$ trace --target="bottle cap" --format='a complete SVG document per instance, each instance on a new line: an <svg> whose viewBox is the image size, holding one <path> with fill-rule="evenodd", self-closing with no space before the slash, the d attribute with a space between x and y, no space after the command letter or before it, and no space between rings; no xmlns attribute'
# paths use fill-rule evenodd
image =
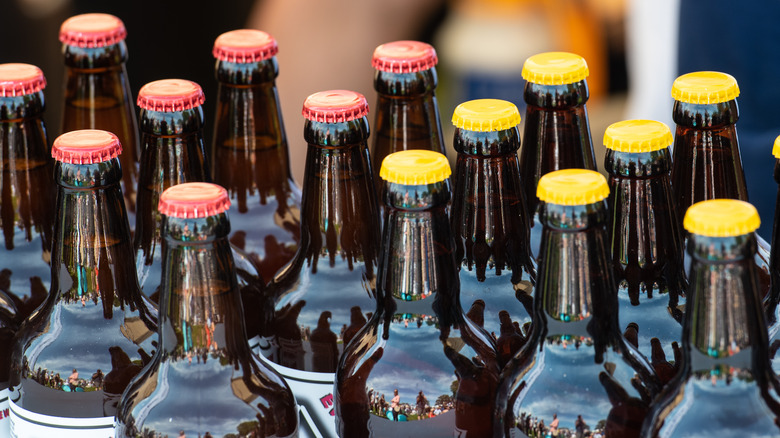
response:
<svg viewBox="0 0 780 438"><path fill-rule="evenodd" d="M606 148L619 152L638 153L642 153L651 152L666 148L672 144L673 138L671 131L665 124L657 121L647 120L627 120L612 124L606 129L603 141Z"/></svg>
<svg viewBox="0 0 780 438"><path fill-rule="evenodd" d="M0 97L12 97L32 94L40 91L44 89L46 85L46 81L41 69L33 65L21 63L9 63L5 64L0 64Z"/></svg>
<svg viewBox="0 0 780 438"><path fill-rule="evenodd" d="M440 153L428 150L406 150L388 154L383 161L380 170L380 177L387 182L405 185L426 185L443 181L451 175L451 171L447 157Z"/></svg>
<svg viewBox="0 0 780 438"><path fill-rule="evenodd" d="M481 132L505 130L516 127L520 122L521 118L517 107L513 104L507 101L496 99L479 99L462 103L457 106L453 114L452 123L458 128L473 131Z"/></svg>
<svg viewBox="0 0 780 438"><path fill-rule="evenodd" d="M338 123L350 121L368 115L368 104L366 98L361 94L356 92L345 90L332 90L315 93L305 99L302 112L303 116L308 120L327 123Z"/></svg>
<svg viewBox="0 0 780 438"><path fill-rule="evenodd" d="M226 189L216 184L199 182L174 185L165 190L160 197L158 208L159 213L168 216L185 219L203 218L220 214L228 210L231 204Z"/></svg>
<svg viewBox="0 0 780 438"><path fill-rule="evenodd" d="M673 82L671 95L673 99L681 102L695 104L713 104L732 100L739 96L740 91L736 79L732 76L723 72L706 71L690 73L680 76Z"/></svg>
<svg viewBox="0 0 780 438"><path fill-rule="evenodd" d="M188 110L203 104L205 97L201 87L196 83L191 81L178 79L165 79L151 82L145 85L140 89L137 100L138 106L147 110L163 112L174 112Z"/></svg>
<svg viewBox="0 0 780 438"><path fill-rule="evenodd" d="M683 224L685 229L693 234L711 237L733 237L748 234L758 229L760 225L760 217L755 207L747 202L733 199L714 199L695 203L686 211Z"/></svg>
<svg viewBox="0 0 780 438"><path fill-rule="evenodd" d="M71 17L64 21L61 26L59 35L59 39L63 44L85 48L97 48L116 44L122 41L126 38L126 30L123 22L118 18L110 14L98 13L90 13Z"/></svg>
<svg viewBox="0 0 780 438"><path fill-rule="evenodd" d="M105 162L118 157L122 151L121 143L116 135L107 131L90 129L73 131L60 135L54 142L52 146L52 157L56 160L64 163L84 165Z"/></svg>
<svg viewBox="0 0 780 438"><path fill-rule="evenodd" d="M598 172L585 169L566 169L547 173L540 178L537 188L537 197L542 201L553 204L569 206L585 205L595 203L609 197L609 188L606 178Z"/></svg>
<svg viewBox="0 0 780 438"><path fill-rule="evenodd" d="M410 73L427 70L433 67L437 64L438 60L435 49L430 45L422 42L414 41L396 41L383 44L377 47L374 51L372 59L372 66L378 70L391 73Z"/></svg>
<svg viewBox="0 0 780 438"><path fill-rule="evenodd" d="M241 29L227 32L220 35L215 41L212 53L215 58L222 61L237 63L246 63L259 62L270 58L274 56L278 53L278 46L276 41L272 36L265 32L254 29Z"/></svg>
<svg viewBox="0 0 780 438"><path fill-rule="evenodd" d="M775 158L780 159L780 136L778 136L775 140L773 147L772 153Z"/></svg>
<svg viewBox="0 0 780 438"><path fill-rule="evenodd" d="M585 59L578 55L566 52L546 52L529 57L525 62L521 73L523 78L529 82L542 85L561 85L575 83L587 78L589 74L589 70Z"/></svg>

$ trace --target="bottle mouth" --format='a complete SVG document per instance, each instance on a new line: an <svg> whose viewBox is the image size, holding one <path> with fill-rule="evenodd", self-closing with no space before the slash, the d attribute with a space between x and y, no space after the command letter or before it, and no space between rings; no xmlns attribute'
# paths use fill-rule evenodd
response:
<svg viewBox="0 0 780 438"><path fill-rule="evenodd" d="M0 97L11 97L22 96L36 93L42 91L46 86L46 80L41 69L33 65L21 63L8 63L4 64L0 64Z"/></svg>
<svg viewBox="0 0 780 438"><path fill-rule="evenodd" d="M215 216L228 211L231 204L227 191L221 186L210 183L195 182L179 184L168 188L161 194L158 206L158 210L160 214L181 219L195 219Z"/></svg>
<svg viewBox="0 0 780 438"><path fill-rule="evenodd" d="M220 35L215 41L212 53L215 58L221 61L237 63L250 63L263 61L269 59L278 53L278 46L276 41L272 36L265 32L254 29L240 29L227 32Z"/></svg>
<svg viewBox="0 0 780 438"><path fill-rule="evenodd" d="M302 114L307 120L326 123L342 123L364 117L368 114L369 108L366 98L361 94L353 91L345 90L331 90L312 94L306 98L303 105Z"/></svg>
<svg viewBox="0 0 780 438"><path fill-rule="evenodd" d="M111 132L100 130L78 130L63 134L56 139L52 146L52 157L59 162L71 164L78 164L83 165L96 164L106 162L118 157L122 151L122 146L117 136Z"/></svg>
<svg viewBox="0 0 780 438"><path fill-rule="evenodd" d="M162 112L176 112L185 111L202 105L205 101L205 96L200 86L196 83L191 81L179 79L166 79L151 82L143 86L139 92L137 101L137 105L141 108L146 110Z"/></svg>
<svg viewBox="0 0 780 438"><path fill-rule="evenodd" d="M103 47L119 43L125 39L127 33L123 22L118 18L110 14L98 13L92 13L74 16L64 21L61 26L60 30L59 39L63 44L85 48L96 48Z"/></svg>

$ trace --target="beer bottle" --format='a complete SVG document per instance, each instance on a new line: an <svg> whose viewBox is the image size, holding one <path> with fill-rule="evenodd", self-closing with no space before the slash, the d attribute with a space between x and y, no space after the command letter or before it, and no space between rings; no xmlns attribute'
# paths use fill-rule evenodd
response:
<svg viewBox="0 0 780 438"><path fill-rule="evenodd" d="M376 47L372 59L372 65L375 69L374 88L378 92L374 128L375 132L371 146L372 167L377 188L382 187L379 172L383 159L391 153L403 150L418 149L430 150L446 154L442 133L437 100L435 92L438 81L436 66L438 60L435 49L431 45L416 41L394 41Z"/></svg>
<svg viewBox="0 0 780 438"><path fill-rule="evenodd" d="M11 392L11 436L36 438L49 437L105 438L113 435L114 417L120 396L129 382L142 368L156 348L153 335L156 330L156 310L141 294L135 274L130 235L120 182L122 177L119 159L122 150L117 135L101 130L79 130L60 135L51 148L55 161L54 174L57 185L56 218L52 251L52 285L48 298L20 328L12 359Z"/></svg>
<svg viewBox="0 0 780 438"><path fill-rule="evenodd" d="M18 328L17 321L17 311L11 298L4 292L0 290L0 414L0 437L10 437L9 400L9 386L11 359L12 350L15 343L14 337Z"/></svg>
<svg viewBox="0 0 780 438"><path fill-rule="evenodd" d="M771 370L767 354L767 337L758 285L758 268L753 261L757 245L755 232L760 223L758 213L752 205L742 201L730 199L717 199L696 203L687 210L684 219L685 229L690 233L687 246L691 259L689 294L683 325L683 339L681 372L656 402L644 425L643 436L652 437L716 436L721 437L767 437L780 435L780 427L777 423L780 409L776 396L780 383Z"/></svg>
<svg viewBox="0 0 780 438"><path fill-rule="evenodd" d="M339 365L335 385L337 425L340 437L472 437L492 437L492 425L489 419L493 410L499 370L494 341L488 334L464 314L459 298L459 283L452 236L446 210L451 197L449 163L444 155L433 151L411 150L394 153L385 157L380 174L384 181L384 201L386 206L378 275L376 312L348 346Z"/></svg>
<svg viewBox="0 0 780 438"><path fill-rule="evenodd" d="M218 82L217 105L211 155L215 182L227 188L234 202L230 207L231 229L230 241L250 257L265 281L270 281L278 270L293 258L300 238L300 189L293 179L290 170L288 148L275 80L278 75L277 44L273 37L259 30L241 29L219 35L214 44L213 53L216 59L216 75Z"/></svg>
<svg viewBox="0 0 780 438"><path fill-rule="evenodd" d="M206 183L184 183L167 189L161 194L158 210L162 216L162 283L159 343L160 347L149 365L133 380L124 394L117 415L116 437L161 436L216 436L297 437L298 415L294 397L282 377L266 366L249 348L244 327L241 301L228 236L231 228L227 215L230 203L226 190L218 185Z"/></svg>
<svg viewBox="0 0 780 438"><path fill-rule="evenodd" d="M63 22L60 29L59 39L63 44L65 69L64 106L62 116L61 133L82 129L100 129L115 133L123 146L123 153L119 156L123 177L121 182L127 212L132 233L136 223L136 193L139 175L139 164L140 150L137 121L126 68L128 52L125 40L127 32L123 22L115 16L101 13L90 13L71 17Z"/></svg>
<svg viewBox="0 0 780 438"><path fill-rule="evenodd" d="M0 64L0 153L2 157L2 176L0 180L0 228L3 234L2 266L0 266L0 289L12 300L19 322L29 316L46 298L50 284L51 272L50 266L56 187L52 179L53 163L50 155L43 115L45 104L43 92L46 83L43 73L38 67L27 64Z"/></svg>
<svg viewBox="0 0 780 438"><path fill-rule="evenodd" d="M529 57L523 65L522 76L527 81L524 91L524 100L526 104L526 120L523 139L524 145L520 152L520 166L529 223L531 249L536 259L541 242L542 226L539 221L538 200L536 190L540 177L552 171L571 168L597 169L590 130L586 105L589 95L586 79L589 73L586 61L578 55L564 52L546 52Z"/></svg>
<svg viewBox="0 0 780 438"><path fill-rule="evenodd" d="M683 212L696 202L713 199L736 199L748 202L748 196L744 172L742 167L735 123L739 117L736 99L739 94L738 84L734 77L725 73L704 71L685 74L675 80L672 87L672 96L674 100L673 119L676 125L671 176L675 197L675 207L678 212ZM756 235L758 249L754 256L758 271L758 290L760 298L766 297L770 288L769 267L770 250L768 242ZM684 255L686 270L690 263L690 253Z"/></svg>
<svg viewBox="0 0 780 438"><path fill-rule="evenodd" d="M680 342L682 335L681 323L684 308L686 280L684 276L682 238L674 206L670 179L671 161L669 146L672 142L672 134L668 127L661 122L646 120L627 120L610 125L604 133L604 144L606 148L605 167L609 175L610 194L608 200L612 266L618 287L618 295L620 327L625 330L632 322L636 325L638 349L649 359L652 355L651 339L656 338L662 348L656 356L659 366L666 367L674 354L674 344ZM670 373L659 373L659 378L671 377Z"/></svg>
<svg viewBox="0 0 780 438"><path fill-rule="evenodd" d="M454 145L457 155L454 183L454 197L450 215L455 244L455 256L460 266L461 301L465 309L472 309L477 300L484 302L484 322L481 326L495 337L515 335L513 322L524 324L531 321L533 310L533 285L535 281L536 265L530 251L527 220L517 156L520 140L518 128L521 116L513 103L495 99L481 99L462 103L454 111L453 122L455 126ZM514 347L498 351L501 367L512 357L521 343L515 342L501 342L502 347ZM507 312L508 321L502 322L498 315L503 311Z"/></svg>
<svg viewBox="0 0 780 438"><path fill-rule="evenodd" d="M770 290L769 295L765 303L765 312L768 329L769 339L769 355L774 373L780 375L780 354L777 353L780 349L780 253L780 206L780 189L779 187L776 201L775 216L773 226L771 251L770 256ZM775 140L772 153L776 160L774 171L774 179L780 186L780 135Z"/></svg>
<svg viewBox="0 0 780 438"><path fill-rule="evenodd" d="M504 437L533 436L528 424L544 422L547 426L541 433L553 433L560 429L574 430L578 416L588 425L602 424L605 437L638 437L643 419L660 385L648 361L625 341L619 330L617 289L608 251L607 216L606 199L610 192L606 179L598 172L582 169L565 169L546 174L540 179L537 195L541 202L540 218L544 227L534 302L536 311L528 341L503 370L498 391L495 429Z"/></svg>
<svg viewBox="0 0 780 438"><path fill-rule="evenodd" d="M304 137L308 145L302 197L301 224L301 241L296 257L270 282L266 294L275 303L263 336L249 341L286 379L297 398L305 423L301 426L308 433L335 437L335 426L333 418L333 385L337 364L345 346L344 335L360 328L366 319L363 315L375 308L375 279L379 246L379 217L367 143L369 128L367 119L368 105L365 97L358 93L344 90L332 90L312 94L303 103ZM252 309L247 312L261 313L264 309Z"/></svg>

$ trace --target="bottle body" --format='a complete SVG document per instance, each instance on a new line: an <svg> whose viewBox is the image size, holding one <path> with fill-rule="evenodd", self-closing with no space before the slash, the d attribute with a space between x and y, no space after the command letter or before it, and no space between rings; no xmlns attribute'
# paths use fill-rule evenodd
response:
<svg viewBox="0 0 780 438"><path fill-rule="evenodd" d="M780 188L777 195L774 223L773 222L772 243L770 257L770 290L768 298L765 302L765 311L766 321L768 328L768 340L769 356L774 374L780 375L780 354L777 353L780 349L780 259L778 251L780 248L780 210L776 207L780 205ZM780 185L780 161L776 161L774 171L774 179Z"/></svg>

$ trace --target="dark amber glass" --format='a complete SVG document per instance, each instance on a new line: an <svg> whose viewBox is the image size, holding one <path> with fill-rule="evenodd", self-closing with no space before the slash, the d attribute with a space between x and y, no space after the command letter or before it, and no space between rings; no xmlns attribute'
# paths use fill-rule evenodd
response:
<svg viewBox="0 0 780 438"><path fill-rule="evenodd" d="M536 312L528 342L503 370L498 390L495 429L504 437L542 436L550 432L555 417L559 432L563 429L574 431L579 415L594 433L597 429L606 437L638 437L642 422L660 385L648 361L623 339L618 326L618 310L617 289L608 251L607 212L605 201L571 206L541 203L541 220L544 228L534 300Z"/></svg>
<svg viewBox="0 0 780 438"><path fill-rule="evenodd" d="M121 393L155 351L156 309L142 295L136 278L130 234L120 185L121 171L116 152L109 151L87 164L56 161L53 174L58 185L52 259L52 285L48 298L20 328L13 356L11 383L12 426L17 436L72 436L73 424L84 426L83 437L112 431L114 415Z"/></svg>
<svg viewBox="0 0 780 438"><path fill-rule="evenodd" d="M489 420L493 409L499 370L495 342L486 332L468 318L460 304L458 270L455 260L455 247L446 210L451 197L449 178L428 184L413 185L385 182L384 199L386 207L377 284L378 301L374 315L348 346L340 364L336 380L336 411L338 432L341 437L397 436L412 437L492 436L492 425Z"/></svg>
<svg viewBox="0 0 780 438"><path fill-rule="evenodd" d="M522 344L516 337L524 334L514 332L514 323L521 325L531 322L533 311L533 287L536 276L536 267L529 244L529 229L519 172L517 153L520 143L518 128L480 132L456 128L454 146L458 154L454 179L454 195L450 214L455 246L455 256L460 265L460 300L469 317L477 311L479 320L471 319L497 339L509 336L515 341L500 340L499 359L501 367L514 355ZM509 321L501 321L499 314L503 311L508 313Z"/></svg>
<svg viewBox="0 0 780 438"><path fill-rule="evenodd" d="M772 241L770 257L770 290L768 298L765 302L765 308L766 322L768 327L769 341L769 355L774 373L780 375L780 336L780 187L777 194L772 236ZM780 185L780 158L776 160L773 176L776 182ZM780 141L776 140L775 153L780 156Z"/></svg>
<svg viewBox="0 0 780 438"><path fill-rule="evenodd" d="M15 344L15 335L18 328L17 319L17 312L12 299L5 293L0 290L0 412L4 413L0 421L0 436L9 436L10 424L10 418L7 414L9 407L9 386L11 359L12 351Z"/></svg>
<svg viewBox="0 0 780 438"><path fill-rule="evenodd" d="M239 289L229 241L230 223L223 207L201 217L183 218L175 213L163 213L162 232L162 285L159 342L161 347L148 366L132 382L123 396L117 415L116 437L165 436L206 436L297 437L298 415L294 397L282 378L251 352L247 341ZM166 192L171 198L187 190L190 203L198 202L200 195L217 191L226 202L228 196L221 187L208 184L184 184Z"/></svg>

